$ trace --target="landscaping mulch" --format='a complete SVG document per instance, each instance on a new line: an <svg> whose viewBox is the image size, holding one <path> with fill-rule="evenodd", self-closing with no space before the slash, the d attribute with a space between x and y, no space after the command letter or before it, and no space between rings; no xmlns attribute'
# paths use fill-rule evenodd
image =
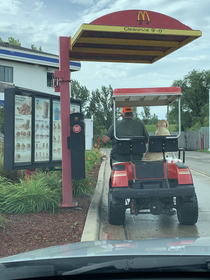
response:
<svg viewBox="0 0 210 280"><path fill-rule="evenodd" d="M78 206L75 208L59 208L53 215L48 212L41 212L36 214L32 213L22 214L13 214L3 215L8 221L5 225L5 229L0 228L0 241L1 245L0 254L0 258L5 257L29 251L53 246L66 244L80 241L82 236L83 231L88 211L91 200L91 196L84 196L73 199L78 202ZM100 166L96 166L91 173L96 183Z"/></svg>

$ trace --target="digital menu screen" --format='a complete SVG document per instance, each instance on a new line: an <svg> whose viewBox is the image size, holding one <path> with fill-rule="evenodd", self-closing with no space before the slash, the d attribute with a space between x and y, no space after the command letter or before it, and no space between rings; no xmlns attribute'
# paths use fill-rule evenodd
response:
<svg viewBox="0 0 210 280"><path fill-rule="evenodd" d="M60 109L61 111L60 105L60 101L56 100L53 100L53 129L52 146L53 146L52 153L52 160L62 160L62 149L61 132L61 126Z"/></svg>
<svg viewBox="0 0 210 280"><path fill-rule="evenodd" d="M50 144L49 140L50 128L50 99L44 98L35 98L35 143L34 156L35 162L40 161L49 161L50 157L49 158L50 152Z"/></svg>
<svg viewBox="0 0 210 280"><path fill-rule="evenodd" d="M32 109L32 97L29 96L15 95L15 123L14 127L15 131L14 151L14 163L30 163L31 161L31 141Z"/></svg>

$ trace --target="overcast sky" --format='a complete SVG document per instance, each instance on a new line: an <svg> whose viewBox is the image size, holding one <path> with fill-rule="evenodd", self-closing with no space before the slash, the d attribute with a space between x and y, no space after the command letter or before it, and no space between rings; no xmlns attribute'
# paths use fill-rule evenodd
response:
<svg viewBox="0 0 210 280"><path fill-rule="evenodd" d="M158 87L171 86L174 80L181 79L189 72L194 69L199 70L210 70L210 0L121 0L62 0L58 1L52 0L35 1L29 0L1 0L0 11L0 36L5 42L10 36L20 40L22 46L29 48L33 44L37 47L41 46L44 52L58 54L58 40L59 36L73 36L83 23L88 23L102 16L116 11L132 9L147 10L161 13L172 17L195 30L202 30L202 36L198 39L151 65L143 64L97 63L95 62L82 62L81 71L72 74L71 78L78 80L80 84L85 85L90 91L110 84L113 88L132 87Z"/></svg>

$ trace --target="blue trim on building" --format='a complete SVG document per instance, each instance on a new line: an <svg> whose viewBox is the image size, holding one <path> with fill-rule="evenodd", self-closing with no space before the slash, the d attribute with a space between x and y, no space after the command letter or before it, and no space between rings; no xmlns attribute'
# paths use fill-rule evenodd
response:
<svg viewBox="0 0 210 280"><path fill-rule="evenodd" d="M45 62L49 62L59 64L59 59L55 58L46 57L38 55L31 54L29 53L25 53L14 51L7 50L3 49L0 48L0 54L2 54L10 56L14 56L16 57L29 59L42 61ZM81 68L81 63L72 61L69 62L70 66L73 66Z"/></svg>

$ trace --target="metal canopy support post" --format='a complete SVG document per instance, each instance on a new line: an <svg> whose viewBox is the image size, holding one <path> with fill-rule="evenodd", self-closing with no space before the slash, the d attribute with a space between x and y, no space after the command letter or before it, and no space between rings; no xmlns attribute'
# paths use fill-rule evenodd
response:
<svg viewBox="0 0 210 280"><path fill-rule="evenodd" d="M69 37L59 37L59 71L55 71L55 77L58 77L60 82L60 93L61 115L61 120L62 142L62 171L63 193L63 202L59 207L73 207L78 206L73 204L72 186L71 167L71 151L67 147L67 139L70 135L70 93L69 89L70 77L69 52L71 44Z"/></svg>
<svg viewBox="0 0 210 280"><path fill-rule="evenodd" d="M167 120L169 123L169 103L167 106Z"/></svg>

